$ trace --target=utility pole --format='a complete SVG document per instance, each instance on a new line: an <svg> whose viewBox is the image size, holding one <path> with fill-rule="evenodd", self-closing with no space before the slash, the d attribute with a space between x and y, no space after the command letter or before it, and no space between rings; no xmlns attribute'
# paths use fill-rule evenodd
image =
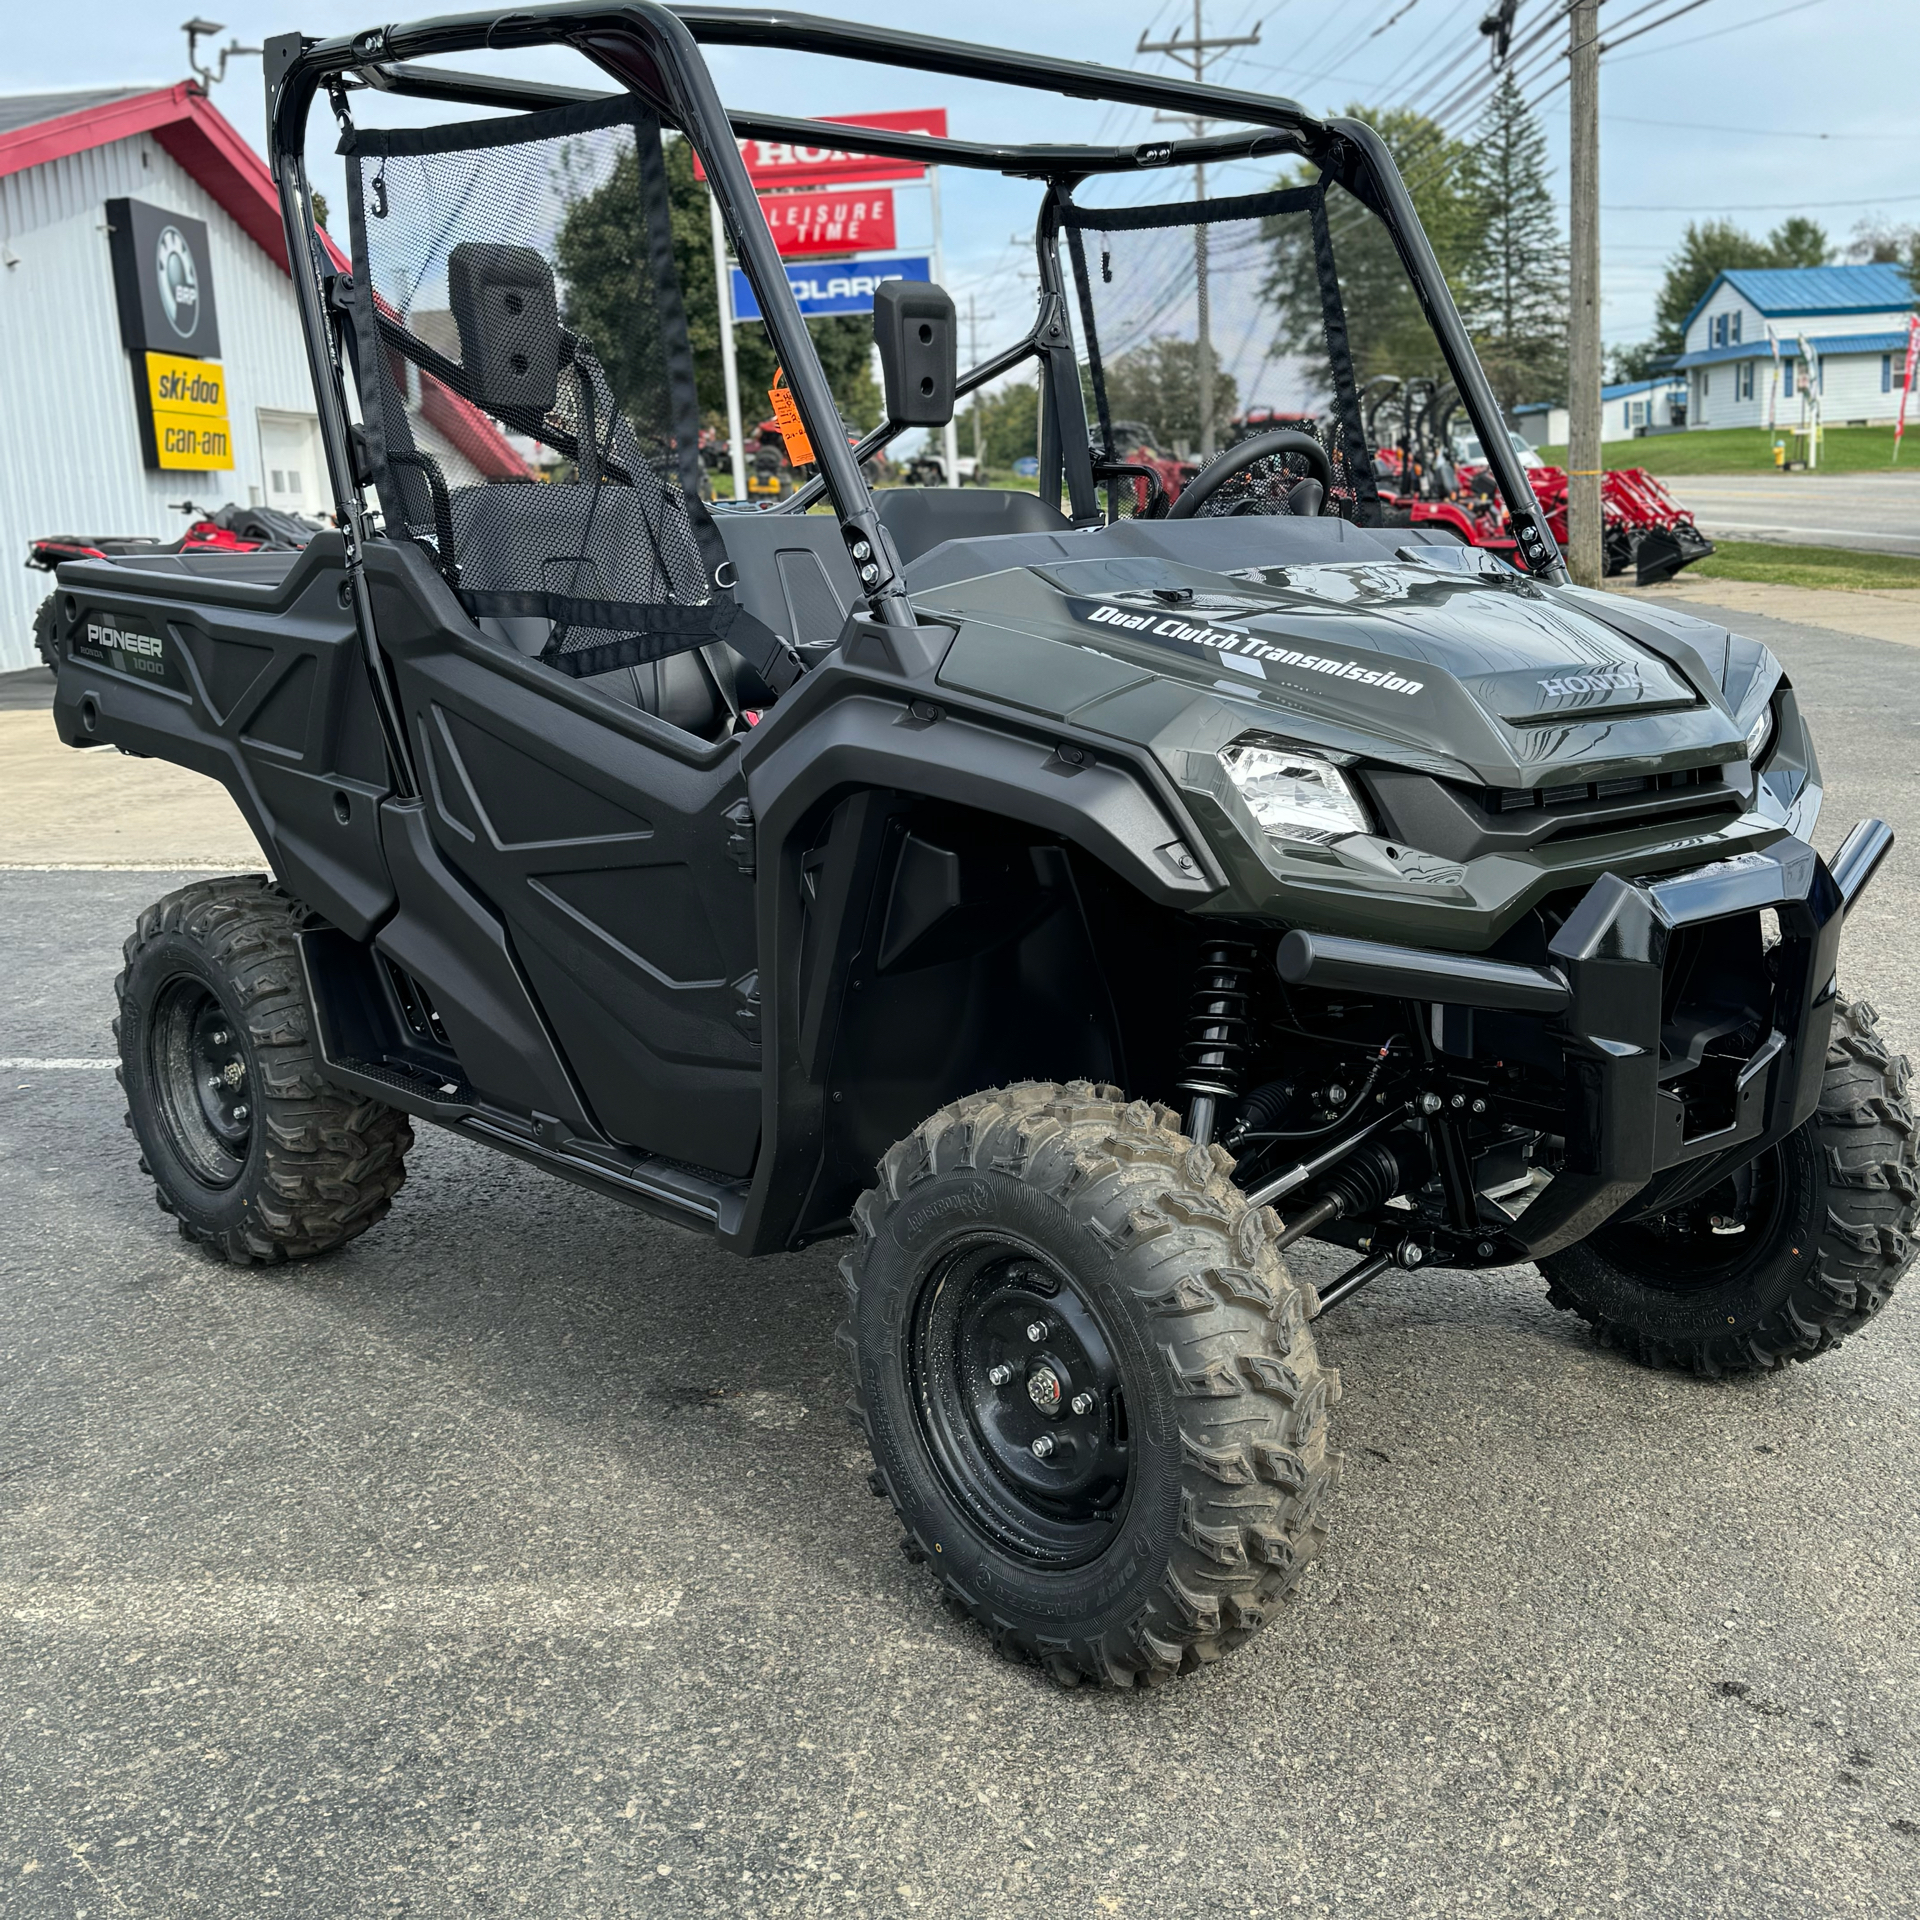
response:
<svg viewBox="0 0 1920 1920"><path fill-rule="evenodd" d="M1203 221L1196 221L1194 232L1197 322L1197 371L1201 461L1210 460L1216 450L1214 357L1211 338L1208 266L1208 227ZM1249 35L1207 38L1204 31L1203 0L1194 0L1192 38L1149 42L1143 29L1135 54L1162 54L1181 59L1191 66L1196 84L1203 84L1209 54L1224 50L1260 44L1259 25ZM1210 123L1206 118L1155 113L1154 119L1187 125L1195 139L1203 138ZM1195 162L1194 173L1196 202L1206 201L1205 162Z"/></svg>
<svg viewBox="0 0 1920 1920"><path fill-rule="evenodd" d="M973 453L976 465L975 481L979 483L985 470L981 408L981 393L977 388L971 397L971 409L973 433ZM977 295L970 291L967 306L969 341L968 367L979 366L978 325L982 318L990 320L996 317L992 312L982 315L977 311Z"/></svg>
<svg viewBox="0 0 1920 1920"><path fill-rule="evenodd" d="M1571 0L1568 6L1570 74L1570 256L1568 502L1569 568L1575 583L1596 589L1603 584L1602 502L1600 234L1599 219L1598 0Z"/></svg>

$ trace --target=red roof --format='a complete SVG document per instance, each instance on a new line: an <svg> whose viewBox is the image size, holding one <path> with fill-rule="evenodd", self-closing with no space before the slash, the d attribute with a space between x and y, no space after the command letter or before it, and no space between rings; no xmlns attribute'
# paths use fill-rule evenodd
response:
<svg viewBox="0 0 1920 1920"><path fill-rule="evenodd" d="M285 272L287 261L279 194L266 162L192 81L117 98L0 133L0 178L139 134L150 134ZM423 413L488 478L524 478L528 467L480 410L424 373L421 377ZM328 238L326 248L339 266L348 262Z"/></svg>
<svg viewBox="0 0 1920 1920"><path fill-rule="evenodd" d="M284 266L284 241L277 193L266 163L191 81L171 87L125 97L0 134L0 177L127 138L151 133L268 254Z"/></svg>

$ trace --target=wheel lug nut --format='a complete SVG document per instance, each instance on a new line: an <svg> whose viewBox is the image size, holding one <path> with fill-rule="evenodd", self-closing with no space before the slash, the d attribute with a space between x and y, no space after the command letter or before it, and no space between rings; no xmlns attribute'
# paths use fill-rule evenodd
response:
<svg viewBox="0 0 1920 1920"><path fill-rule="evenodd" d="M1049 1458L1055 1450L1055 1442L1051 1435L1042 1434L1031 1443L1031 1450L1035 1457L1043 1460Z"/></svg>
<svg viewBox="0 0 1920 1920"><path fill-rule="evenodd" d="M243 1120L248 1117L249 1109L246 1104L242 1103L236 1105L233 1109L233 1116L235 1120Z"/></svg>
<svg viewBox="0 0 1920 1920"><path fill-rule="evenodd" d="M1005 1385L1012 1378L1013 1370L1009 1365L1002 1363L989 1368L988 1379L996 1387Z"/></svg>
<svg viewBox="0 0 1920 1920"><path fill-rule="evenodd" d="M211 1036L211 1045L222 1046L228 1043L229 1035L225 1029L214 1032Z"/></svg>
<svg viewBox="0 0 1920 1920"><path fill-rule="evenodd" d="M1095 1403L1093 1395L1085 1391L1074 1396L1071 1402L1072 1411L1079 1415L1085 1415L1093 1410Z"/></svg>
<svg viewBox="0 0 1920 1920"><path fill-rule="evenodd" d="M1037 1344L1045 1339L1047 1332L1047 1327L1044 1321L1036 1320L1027 1326L1026 1333L1030 1342Z"/></svg>

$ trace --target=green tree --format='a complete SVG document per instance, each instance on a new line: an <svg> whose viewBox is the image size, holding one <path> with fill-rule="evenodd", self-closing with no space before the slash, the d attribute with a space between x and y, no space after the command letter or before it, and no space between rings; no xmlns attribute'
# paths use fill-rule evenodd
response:
<svg viewBox="0 0 1920 1920"><path fill-rule="evenodd" d="M1524 401L1563 399L1566 389L1568 257L1547 175L1548 159L1545 135L1509 70L1504 77L1464 155L1461 176L1469 248L1456 295L1497 398L1509 410Z"/></svg>
<svg viewBox="0 0 1920 1920"><path fill-rule="evenodd" d="M1198 342L1164 334L1119 355L1103 368L1111 420L1144 423L1157 442L1170 450L1176 442L1195 448L1200 440ZM1229 372L1214 368L1214 420L1223 424L1239 410L1238 384Z"/></svg>
<svg viewBox="0 0 1920 1920"><path fill-rule="evenodd" d="M1920 226L1909 224L1893 224L1871 219L1859 223L1845 256L1853 262L1897 264L1905 268L1911 290L1920 295Z"/></svg>
<svg viewBox="0 0 1920 1920"><path fill-rule="evenodd" d="M646 245L636 160L629 152L601 183L570 197L554 243L568 322L590 338L623 402L637 408L653 404L638 389L642 362L651 357L646 336L651 300L642 276ZM703 422L725 426L725 395L707 187L693 176L691 147L682 139L670 136L664 146L672 243L695 366L697 396ZM871 368L871 321L858 315L810 319L808 328L836 401L852 426L863 432L879 422L881 399ZM766 415L777 363L765 327L756 321L735 328L743 413L749 430Z"/></svg>
<svg viewBox="0 0 1920 1920"><path fill-rule="evenodd" d="M1680 246L1669 260L1655 310L1656 328L1653 351L1667 356L1684 350L1685 323L1719 273L1738 268L1803 267L1823 264L1832 254L1825 230L1804 216L1792 216L1761 241L1724 218L1688 224Z"/></svg>
<svg viewBox="0 0 1920 1920"><path fill-rule="evenodd" d="M1380 375L1443 375L1444 367L1436 342L1384 223L1337 187L1329 190L1327 204L1337 279L1358 383ZM1353 104L1346 113L1373 125L1393 153L1448 284L1461 285L1478 251L1481 215L1478 204L1465 190L1469 143L1447 135L1435 121L1410 109L1373 110ZM1265 234L1271 265L1262 292L1277 314L1275 348L1324 365L1325 306L1308 221L1303 214L1270 217ZM1281 178L1281 187L1302 184L1314 175L1304 170Z"/></svg>
<svg viewBox="0 0 1920 1920"><path fill-rule="evenodd" d="M1826 264L1832 259L1833 249L1828 235L1818 223L1803 215L1794 215L1782 222L1768 238L1769 264L1776 267L1813 267Z"/></svg>
<svg viewBox="0 0 1920 1920"><path fill-rule="evenodd" d="M1037 380L1028 376L985 396L980 407L985 462L990 468L1008 469L1020 458L1038 454L1039 396Z"/></svg>
<svg viewBox="0 0 1920 1920"><path fill-rule="evenodd" d="M724 428L725 402L708 190L693 174L692 151L686 140L670 136L665 151L675 258L686 306L703 418ZM879 423L882 397L872 371L872 321L867 315L810 318L808 329L837 404L851 426L863 433ZM763 324L749 321L735 328L743 412L749 428L768 413L767 393L773 384L777 361Z"/></svg>
<svg viewBox="0 0 1920 1920"><path fill-rule="evenodd" d="M1609 384L1625 383L1651 378L1653 374L1652 362L1655 357L1655 350L1652 342L1611 344L1606 351L1605 381Z"/></svg>

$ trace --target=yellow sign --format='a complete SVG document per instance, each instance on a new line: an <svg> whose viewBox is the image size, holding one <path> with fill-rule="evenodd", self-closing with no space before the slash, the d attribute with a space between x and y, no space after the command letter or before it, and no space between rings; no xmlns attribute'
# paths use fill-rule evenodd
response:
<svg viewBox="0 0 1920 1920"><path fill-rule="evenodd" d="M202 471L232 468L233 462L224 369L220 362L151 351L145 353L147 388L158 468Z"/></svg>

